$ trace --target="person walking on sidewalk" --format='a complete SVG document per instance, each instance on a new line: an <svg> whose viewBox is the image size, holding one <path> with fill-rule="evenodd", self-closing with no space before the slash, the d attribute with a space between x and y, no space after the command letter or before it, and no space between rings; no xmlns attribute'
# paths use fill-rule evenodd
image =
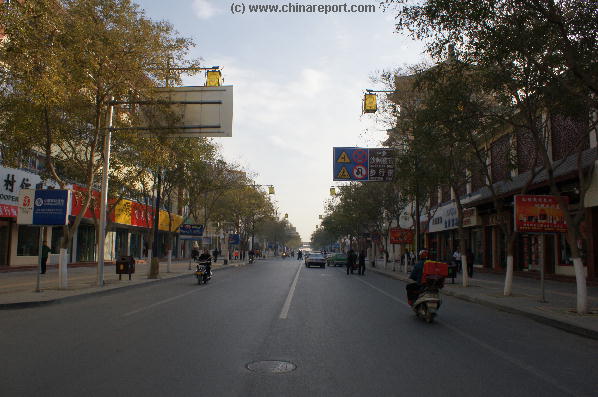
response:
<svg viewBox="0 0 598 397"><path fill-rule="evenodd" d="M347 256L347 275L349 275L349 271L352 275L354 266L356 263L357 256L352 248L348 251Z"/></svg>
<svg viewBox="0 0 598 397"><path fill-rule="evenodd" d="M466 254L467 267L468 275L471 279L473 276L473 268L474 256L472 251L470 250L472 249L467 249Z"/></svg>
<svg viewBox="0 0 598 397"><path fill-rule="evenodd" d="M362 249L359 254L358 260L359 268L358 274L360 275L364 275L365 273L366 251Z"/></svg>
<svg viewBox="0 0 598 397"><path fill-rule="evenodd" d="M45 274L46 273L46 269L48 257L51 250L48 246L47 241L44 240L43 243L41 251L41 268L40 272L41 274Z"/></svg>
<svg viewBox="0 0 598 397"><path fill-rule="evenodd" d="M212 253L214 263L218 262L217 261L217 257L218 259L219 252L217 248L215 248Z"/></svg>

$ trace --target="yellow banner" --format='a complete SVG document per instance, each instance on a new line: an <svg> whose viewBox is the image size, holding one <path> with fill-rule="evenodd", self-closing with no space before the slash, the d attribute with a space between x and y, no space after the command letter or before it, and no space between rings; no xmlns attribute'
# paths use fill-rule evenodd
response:
<svg viewBox="0 0 598 397"><path fill-rule="evenodd" d="M164 231L175 231L181 225L183 221L183 217L175 214L170 214L166 211L160 209L160 217L158 226L159 230Z"/></svg>
<svg viewBox="0 0 598 397"><path fill-rule="evenodd" d="M128 200L121 200L116 206L114 210L114 221L120 224L131 225L131 212L132 202Z"/></svg>

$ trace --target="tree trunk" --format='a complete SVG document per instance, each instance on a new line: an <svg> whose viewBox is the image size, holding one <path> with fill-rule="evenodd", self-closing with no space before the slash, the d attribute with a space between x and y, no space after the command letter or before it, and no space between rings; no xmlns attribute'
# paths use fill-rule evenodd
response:
<svg viewBox="0 0 598 397"><path fill-rule="evenodd" d="M513 260L513 256L511 252L509 252L507 256L507 264L505 277L504 292L503 290L504 296L510 296L512 293L513 271Z"/></svg>
<svg viewBox="0 0 598 397"><path fill-rule="evenodd" d="M68 288L68 258L67 249L63 248L60 248L59 253L59 289L64 289Z"/></svg>
<svg viewBox="0 0 598 397"><path fill-rule="evenodd" d="M570 229L567 235L567 239L571 252L576 279L577 293L577 314L587 314L588 308L587 288L584 268L574 232Z"/></svg>

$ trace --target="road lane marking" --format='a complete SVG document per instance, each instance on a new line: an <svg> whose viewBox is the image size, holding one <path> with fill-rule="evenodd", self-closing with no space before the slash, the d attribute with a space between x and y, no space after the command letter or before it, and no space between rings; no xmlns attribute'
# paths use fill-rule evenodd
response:
<svg viewBox="0 0 598 397"><path fill-rule="evenodd" d="M287 319L288 313L294 294L299 277L301 269L303 268L302 264L299 264L298 269L292 284L289 291L288 295L282 308L279 318L282 319Z"/></svg>
<svg viewBox="0 0 598 397"><path fill-rule="evenodd" d="M365 284L397 302L408 307L410 307L410 305L402 300L396 297L377 287L370 283L359 278L357 280Z"/></svg>
<svg viewBox="0 0 598 397"><path fill-rule="evenodd" d="M157 302L129 312L122 315L122 317L127 317L138 313L155 307L175 300L183 297L206 289L209 286L204 286L203 288L199 288L167 299Z"/></svg>
<svg viewBox="0 0 598 397"><path fill-rule="evenodd" d="M530 373L539 379L549 384L568 396L583 396L579 394L563 387L547 374L534 368L534 367L513 357L473 336L463 331L456 327L443 322L438 322L440 325L445 327L457 334L471 341L502 359ZM356 279L397 302L409 307L409 305L400 299L375 286L372 284L361 279Z"/></svg>

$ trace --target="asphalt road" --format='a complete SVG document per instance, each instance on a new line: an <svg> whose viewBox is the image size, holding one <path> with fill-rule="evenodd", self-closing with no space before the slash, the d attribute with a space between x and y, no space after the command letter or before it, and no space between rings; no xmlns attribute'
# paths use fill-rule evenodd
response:
<svg viewBox="0 0 598 397"><path fill-rule="evenodd" d="M296 259L259 261L250 266L217 271L209 285L196 285L193 277L181 278L68 303L21 310L0 311L0 396L389 396L577 396L598 396L598 343L520 317L447 297L434 324L417 320L405 302L404 283L375 274L347 276L343 268L304 268ZM296 368L288 373L289 366L267 363L250 371L247 364L274 360L292 363Z"/></svg>

